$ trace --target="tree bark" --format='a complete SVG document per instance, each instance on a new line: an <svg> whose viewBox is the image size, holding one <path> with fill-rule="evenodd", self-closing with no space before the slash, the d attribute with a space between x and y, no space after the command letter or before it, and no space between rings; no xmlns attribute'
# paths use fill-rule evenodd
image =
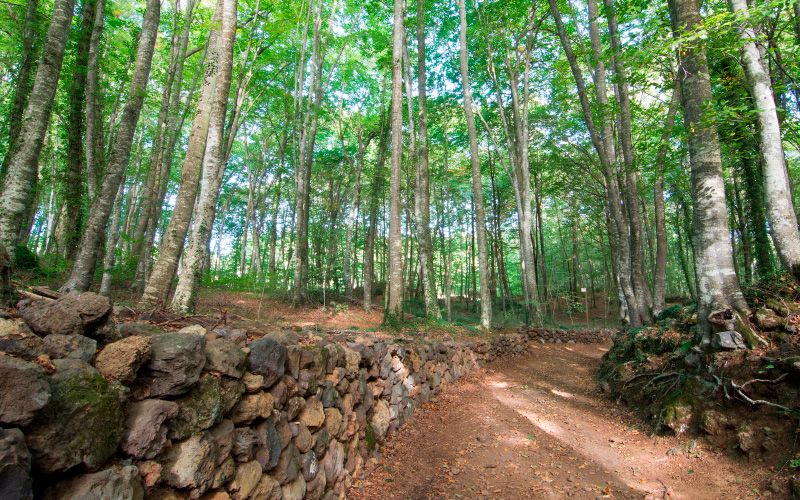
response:
<svg viewBox="0 0 800 500"><path fill-rule="evenodd" d="M478 262L481 308L481 326L486 329L491 328L492 320L492 306L489 285L487 242L485 227L485 216L481 172L473 105L472 92L469 79L468 52L466 37L467 26L465 0L458 0L460 27L459 40L460 44L459 59L464 101L465 118L468 130L472 178L472 186L475 209L475 221L478 251Z"/></svg>
<svg viewBox="0 0 800 500"><path fill-rule="evenodd" d="M224 4L223 9L217 60L218 67L214 94L210 103L209 123L205 154L202 167L203 173L193 230L189 238L189 246L182 260L182 268L171 304L171 308L178 313L189 313L194 311L204 263L208 254L208 250L221 183L227 161L224 137L226 112L232 77L233 49L236 32L237 0L223 0Z"/></svg>
<svg viewBox="0 0 800 500"><path fill-rule="evenodd" d="M117 195L114 202L108 237L103 260L103 265L101 282L99 291L100 295L109 296L111 291L113 269L115 264L117 244L119 240L120 232L120 223L125 181L120 183Z"/></svg>
<svg viewBox="0 0 800 500"><path fill-rule="evenodd" d="M39 158L49 122L73 14L74 0L56 0L41 57L38 65L34 83L22 116L18 137L13 149L10 153L7 171L0 198L0 247L5 247L13 259L16 244L25 244L18 239L24 225L28 224L27 214L34 199L34 192L32 187L36 183Z"/></svg>
<svg viewBox="0 0 800 500"><path fill-rule="evenodd" d="M134 135L146 92L158 30L160 15L160 0L148 0L140 35L136 61L130 87L128 101L124 107L114 145L98 195L92 204L86 226L80 242L80 247L70 277L62 287L63 291L86 291L92 284L98 255L107 229L112 207L129 162Z"/></svg>
<svg viewBox="0 0 800 500"><path fill-rule="evenodd" d="M789 180L782 143L782 135L774 99L769 73L765 67L756 44L756 31L749 25L747 0L729 0L731 10L742 18L738 27L739 34L744 44L742 48L742 60L749 89L757 112L760 137L759 142L766 200L772 239L783 268L800 281L800 232L791 194Z"/></svg>
<svg viewBox="0 0 800 500"><path fill-rule="evenodd" d="M218 28L211 33L201 89L181 174L181 182L174 209L160 246L158 258L144 288L141 300L142 306L152 306L166 302L182 251L195 205L203 165L209 126L210 109L215 93L219 61L219 47L220 33ZM223 0L218 0L212 24L219 27L222 20Z"/></svg>
<svg viewBox="0 0 800 500"><path fill-rule="evenodd" d="M433 268L433 247L430 226L430 195L427 100L427 80L426 57L425 24L426 4L425 0L417 0L417 25L416 29L418 52L418 109L417 169L415 199L415 214L419 243L419 257L426 313L429 318L439 319L441 315L438 305Z"/></svg>
<svg viewBox="0 0 800 500"><path fill-rule="evenodd" d="M82 216L81 211L84 188L84 140L89 141L89 136L84 137L85 102L90 44L94 28L95 4L97 0L86 0L82 6L80 30L78 36L75 58L72 69L72 80L69 93L69 107L67 139L67 168L63 186L63 191L65 206L65 219L61 227L62 233L58 239L62 255L68 260L73 259L77 251L77 244L81 235Z"/></svg>
<svg viewBox="0 0 800 500"><path fill-rule="evenodd" d="M664 189L664 176L666 155L669 148L669 143L678 107L680 106L680 80L675 77L672 97L668 109L655 161L656 177L654 188L654 200L656 235L656 252L654 276L653 309L654 314L658 314L665 306L667 260L668 245L665 212Z"/></svg>
<svg viewBox="0 0 800 500"><path fill-rule="evenodd" d="M8 148L4 157L3 162L0 166L0 185L5 176L14 146L18 137L21 125L21 120L31 92L31 74L34 68L35 54L35 44L37 36L38 14L38 0L28 0L26 9L21 50L21 58L16 78L16 85L14 91L14 96L8 117L9 125L9 131Z"/></svg>
<svg viewBox="0 0 800 500"><path fill-rule="evenodd" d="M387 297L387 306L385 312L385 318L400 318L402 314L403 302L403 254L401 230L401 183L403 140L403 119L402 100L403 68L402 64L403 54L404 26L405 13L403 4L403 0L394 0L393 30L391 130L392 146L390 181L390 194L389 241Z"/></svg>
<svg viewBox="0 0 800 500"><path fill-rule="evenodd" d="M90 201L96 196L97 179L103 147L102 141L101 112L99 102L99 76L100 44L105 22L105 6L106 0L95 0L94 22L90 39L87 66L84 111L86 123L83 150L87 181L87 191Z"/></svg>
<svg viewBox="0 0 800 500"><path fill-rule="evenodd" d="M709 317L728 311L734 314L749 315L749 310L740 289L732 256L719 142L716 126L708 115L712 98L710 79L704 44L695 44L683 47L679 54L679 67L682 71L681 96L684 118L686 122L690 157L692 194L694 205L693 228L693 242L697 277L699 322L704 335L703 343L707 345L710 341L710 330ZM692 33L703 25L697 0L669 0L670 12L674 37L679 40L685 33Z"/></svg>
<svg viewBox="0 0 800 500"><path fill-rule="evenodd" d="M382 108L381 115L381 128L377 156L372 183L368 211L368 226L366 230L364 248L363 293L363 307L368 312L372 306L372 298L375 273L375 241L377 233L378 218L381 199L385 181L385 175L384 170L388 145L388 135L389 129L385 121L385 113Z"/></svg>

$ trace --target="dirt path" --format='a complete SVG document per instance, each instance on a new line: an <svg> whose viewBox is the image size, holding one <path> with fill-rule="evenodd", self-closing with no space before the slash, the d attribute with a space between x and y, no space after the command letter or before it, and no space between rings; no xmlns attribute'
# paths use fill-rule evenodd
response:
<svg viewBox="0 0 800 500"><path fill-rule="evenodd" d="M594 375L605 345L532 345L527 356L497 362L446 389L436 402L419 409L411 423L403 427L382 449L382 457L377 466L350 490L351 498L537 498L623 498L728 499L758 496L753 487L766 478L766 471L751 464L740 463L700 444L693 447L687 439L651 436L639 420L627 410L596 393Z"/></svg>

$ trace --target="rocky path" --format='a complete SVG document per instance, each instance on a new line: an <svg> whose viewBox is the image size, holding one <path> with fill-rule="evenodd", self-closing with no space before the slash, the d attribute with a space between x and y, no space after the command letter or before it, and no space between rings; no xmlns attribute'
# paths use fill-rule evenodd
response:
<svg viewBox="0 0 800 500"><path fill-rule="evenodd" d="M597 393L593 376L606 346L594 344L532 345L524 357L499 361L449 387L435 402L426 406L382 448L382 459L349 491L352 498L388 498L407 499L430 498L635 498L716 499L751 498L761 496L755 487L768 478L768 470L728 458L725 454L684 438L652 436L637 416Z"/></svg>

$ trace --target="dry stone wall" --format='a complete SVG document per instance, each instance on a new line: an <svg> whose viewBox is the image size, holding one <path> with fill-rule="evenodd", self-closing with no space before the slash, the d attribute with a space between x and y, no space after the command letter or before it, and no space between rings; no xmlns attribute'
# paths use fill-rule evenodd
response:
<svg viewBox="0 0 800 500"><path fill-rule="evenodd" d="M146 323L113 324L111 303L92 293L69 295L55 301L27 300L18 305L21 317L0 319L0 499L56 498L113 499L167 498L260 499L341 498L377 447L413 414L416 407L436 395L444 386L494 358L524 353L529 334L511 334L473 342L393 342L285 332L251 340L241 330L221 328L209 332L199 325L168 333Z"/></svg>

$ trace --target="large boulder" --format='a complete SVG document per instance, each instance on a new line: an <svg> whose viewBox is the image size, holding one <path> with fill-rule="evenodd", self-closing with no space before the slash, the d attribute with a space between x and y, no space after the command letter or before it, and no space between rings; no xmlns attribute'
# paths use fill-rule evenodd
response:
<svg viewBox="0 0 800 500"><path fill-rule="evenodd" d="M285 372L285 367L287 356L287 348L276 339L269 337L264 337L249 344L250 353L249 358L250 371L264 377L264 387L269 389Z"/></svg>
<svg viewBox="0 0 800 500"><path fill-rule="evenodd" d="M29 361L35 360L40 354L44 353L44 344L41 338L34 334L30 330L23 320L19 319L13 320L0 318L0 351L4 352L13 356Z"/></svg>
<svg viewBox="0 0 800 500"><path fill-rule="evenodd" d="M129 336L106 346L98 355L95 365L99 372L107 379L111 381L117 381L124 384L131 384L135 379L140 366L150 358L152 339L146 336Z"/></svg>
<svg viewBox="0 0 800 500"><path fill-rule="evenodd" d="M183 439L195 433L208 429L221 421L223 416L229 412L239 399L244 390L242 384L232 381L223 382L220 377L205 373L188 394L176 400L180 409L177 415L168 425L170 439Z"/></svg>
<svg viewBox="0 0 800 500"><path fill-rule="evenodd" d="M165 333L152 336L151 356L149 362L142 368L138 382L137 394L144 397L177 396L187 392L198 380L206 362L204 337L190 334L172 333Z"/></svg>
<svg viewBox="0 0 800 500"><path fill-rule="evenodd" d="M3 355L0 358L0 423L7 425L27 425L32 421L37 412L41 410L49 401L51 394L51 390L45 376L44 370L38 365L33 363Z"/></svg>
<svg viewBox="0 0 800 500"><path fill-rule="evenodd" d="M241 378L244 374L244 370L247 359L247 356L238 345L229 340L221 338L217 338L206 343L206 370L217 372L221 374L236 378Z"/></svg>
<svg viewBox="0 0 800 500"><path fill-rule="evenodd" d="M113 337L115 333L110 317L112 306L108 298L92 292L70 293L54 301L46 300L24 300L19 303L18 307L23 318L33 331L42 336L53 334L71 335L80 334L95 338L108 339Z"/></svg>
<svg viewBox="0 0 800 500"><path fill-rule="evenodd" d="M97 342L93 339L80 335L70 335L53 334L46 336L43 340L44 351L49 355L51 359L78 359L87 363L91 363L97 348Z"/></svg>
<svg viewBox="0 0 800 500"><path fill-rule="evenodd" d="M127 466L117 466L94 473L82 475L67 481L59 483L48 490L45 495L45 500L68 499L93 500L143 500L144 492L137 467L129 465Z"/></svg>
<svg viewBox="0 0 800 500"><path fill-rule="evenodd" d="M47 473L60 472L82 463L91 471L101 466L114 454L124 432L124 414L121 402L122 391L119 386L112 386L91 366L79 360L64 359L54 361L56 372L49 378L52 394L49 403L36 416L27 433L27 441L37 468Z"/></svg>
<svg viewBox="0 0 800 500"><path fill-rule="evenodd" d="M196 490L200 494L204 493L212 483L215 469L216 451L213 441L207 433L193 435L188 439L174 445L168 451L162 462L162 477L169 485L175 488Z"/></svg>
<svg viewBox="0 0 800 500"><path fill-rule="evenodd" d="M31 476L30 478L31 456L25 444L24 436L20 429L0 429L0 498L12 500L29 500L33 498Z"/></svg>
<svg viewBox="0 0 800 500"><path fill-rule="evenodd" d="M122 440L121 448L127 454L139 459L150 459L158 455L163 449L166 443L167 429L164 423L178 414L179 406L174 402L155 399L147 399L142 401L130 403L127 410L126 430Z"/></svg>

